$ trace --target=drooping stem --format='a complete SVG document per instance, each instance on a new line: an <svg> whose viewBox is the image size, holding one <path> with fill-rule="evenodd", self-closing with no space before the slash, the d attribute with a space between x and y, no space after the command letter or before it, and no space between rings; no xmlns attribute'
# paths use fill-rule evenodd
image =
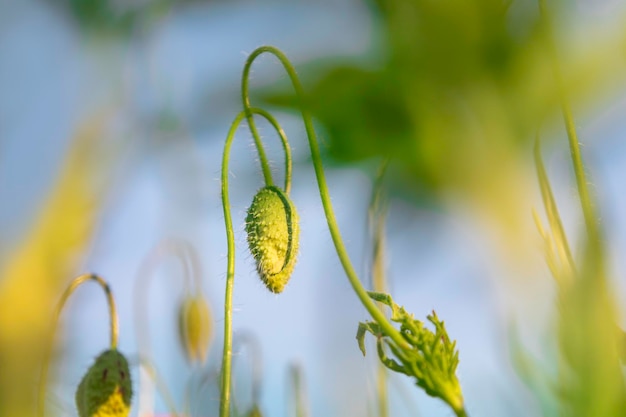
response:
<svg viewBox="0 0 626 417"><path fill-rule="evenodd" d="M571 157L576 179L577 187L590 246L595 252L596 256L602 253L601 246L601 238L594 206L590 194L581 153L580 146L571 110L570 106L567 99L560 65L552 31L552 27L546 5L545 0L539 0L540 11L544 22L544 26L546 34L546 41L552 63L552 67L561 104L561 108L567 133Z"/></svg>
<svg viewBox="0 0 626 417"><path fill-rule="evenodd" d="M267 185L273 185L273 181L269 164L262 144L262 140L254 122L253 112L252 112L249 101L249 88L248 90L249 67L244 67L244 72L243 72L241 88L242 94L242 100L245 114L253 139L258 150L259 158L261 165L265 183Z"/></svg>
<svg viewBox="0 0 626 417"><path fill-rule="evenodd" d="M284 131L276 119L268 112L260 108L248 108L251 116L247 118L249 126L256 132L256 128L253 116L255 113L263 117L273 126L280 138L285 157L285 182L284 191L288 196L291 190L292 174L292 160L291 149L288 140ZM261 152L263 149L262 143L255 140L255 144L259 152L259 157L261 160ZM271 185L271 184L266 181L266 185Z"/></svg>
<svg viewBox="0 0 626 417"><path fill-rule="evenodd" d="M234 231L230 209L228 184L230 149L236 132L247 112L244 110L238 114L231 125L225 142L221 172L221 193L227 240L227 269L224 308L224 338L221 379L220 417L228 417L230 410L230 399L232 363L232 302L235 267L235 244ZM282 129L273 117L261 109L249 108L249 112L258 114L264 117L276 128L285 149L286 168L285 183L285 193L291 186L291 156L289 145ZM263 147L261 142L255 139L255 144L259 153L259 159L263 161ZM268 184L266 176L266 185L271 185L271 181Z"/></svg>
<svg viewBox="0 0 626 417"><path fill-rule="evenodd" d="M161 262L172 255L179 260L183 270L184 291L187 295L191 290L192 281L195 283L197 292L201 290L201 277L196 252L188 242L171 239L165 239L158 244L145 258L138 271L133 290L134 302L134 326L138 349L142 359L148 361L151 355L150 349L149 320L147 319L148 293L149 284ZM152 390L147 383L144 373L140 373L139 383L140 387L148 387L150 394ZM143 404L145 396L140 396L139 410L150 407L146 412L151 413L152 404L147 405ZM146 371L148 371L148 366L143 366Z"/></svg>
<svg viewBox="0 0 626 417"><path fill-rule="evenodd" d="M39 382L38 403L38 416L43 417L45 408L45 397L49 364L53 348L54 338L60 315L69 297L79 286L88 281L94 281L99 284L104 291L106 296L109 310L110 324L110 349L113 350L117 349L119 329L118 328L118 317L115 302L108 283L102 278L95 274L82 274L73 280L63 294L59 302L53 315L53 320L49 343L44 358Z"/></svg>
<svg viewBox="0 0 626 417"><path fill-rule="evenodd" d="M248 355L250 359L251 369L250 379L252 404L257 404L260 402L263 368L261 346L257 337L252 332L244 332L238 333L236 344L240 353L242 347L245 346Z"/></svg>
<svg viewBox="0 0 626 417"><path fill-rule="evenodd" d="M338 256L350 283L361 302L371 316L399 346L406 347L407 344L400 334L391 324L370 298L361 283L351 263L341 236L334 213L323 168L317 137L313 125L312 118L307 109L304 92L301 84L293 66L282 52L273 46L261 46L251 53L244 66L244 75L246 79L252 64L259 55L266 53L274 55L281 63L288 74L296 93L299 103L307 135L321 199L331 236ZM247 94L247 80L243 84L246 88L243 99L245 108L249 107L249 99Z"/></svg>
<svg viewBox="0 0 626 417"><path fill-rule="evenodd" d="M191 246L182 241L167 239L161 242L149 253L140 266L135 281L133 290L134 298L134 321L139 351L143 358L150 358L149 343L149 329L147 317L147 301L148 289L150 281L154 276L157 268L163 260L172 255L179 260L183 268L183 279L185 292L189 292L192 280L191 275L196 275L198 266L196 266L188 253L193 250Z"/></svg>

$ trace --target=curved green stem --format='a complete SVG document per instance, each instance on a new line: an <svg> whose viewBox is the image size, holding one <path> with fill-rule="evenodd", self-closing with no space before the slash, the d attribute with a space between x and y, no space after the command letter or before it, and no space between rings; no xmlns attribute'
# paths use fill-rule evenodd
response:
<svg viewBox="0 0 626 417"><path fill-rule="evenodd" d="M265 183L268 186L273 185L273 181L269 164L262 144L262 140L254 122L253 114L249 99L249 82L248 82L250 66L244 67L241 85L242 99L245 115L256 146L258 150L259 158L261 165Z"/></svg>
<svg viewBox="0 0 626 417"><path fill-rule="evenodd" d="M184 292L189 293L193 281L198 292L201 288L201 277L196 253L192 245L185 241L170 239L164 239L147 255L140 266L133 286L134 308L134 326L138 349L141 360L145 361L149 360L151 354L150 349L149 320L147 319L148 291L149 284L161 262L171 254L180 261L183 269ZM140 375L139 383L140 387L145 384L143 375ZM156 381L159 390L158 384L165 386L163 382Z"/></svg>
<svg viewBox="0 0 626 417"><path fill-rule="evenodd" d="M285 182L284 191L288 196L290 192L292 179L292 161L291 148L284 131L276 119L268 112L259 108L248 108L252 114L256 113L264 117L274 128L279 136L285 155ZM259 156L261 159L261 152L263 149L261 142L254 142L259 150ZM256 128L252 116L248 121L249 126L254 126L256 132ZM272 185L271 184L266 183L266 185Z"/></svg>
<svg viewBox="0 0 626 417"><path fill-rule="evenodd" d="M192 270L194 275L198 275L198 266L189 254L192 246L180 241L168 239L161 242L149 253L140 266L133 290L134 298L134 316L135 334L137 337L139 353L144 357L150 358L149 345L149 327L146 313L148 289L148 285L161 261L165 259L168 255L174 255L180 262L183 268L183 276L186 293L190 290ZM199 277L196 277L196 285L199 285ZM190 271L190 263L192 268Z"/></svg>
<svg viewBox="0 0 626 417"><path fill-rule="evenodd" d="M231 146L238 127L247 113L255 113L264 117L276 128L285 149L286 169L285 181L287 190L291 184L291 154L289 150L289 145L282 129L275 119L265 111L255 108L249 108L238 114L232 123L227 136L224 148L221 172L221 192L224 217L227 239L227 269L224 308L224 332L221 385L220 417L228 417L230 410L230 396L232 361L232 301L235 267L235 246L234 231L230 209L228 186L228 170ZM261 142L255 139L255 144L259 153L259 158L263 161L263 147Z"/></svg>
<svg viewBox="0 0 626 417"><path fill-rule="evenodd" d="M247 332L238 333L237 342L236 343L240 352L242 346L246 346L246 351L250 358L251 368L251 372L250 379L252 404L255 405L260 402L262 375L263 371L262 362L261 346L257 337L251 332Z"/></svg>
<svg viewBox="0 0 626 417"><path fill-rule="evenodd" d="M317 138L311 117L304 102L305 98L304 91L294 68L285 55L275 47L269 46L262 46L253 51L247 60L244 69L244 75L245 81L241 83L246 89L244 96L244 107L249 108L249 104L247 92L248 85L247 78L253 61L261 54L268 53L276 56L287 72L295 90L297 97L300 102L301 113L303 118L311 152L312 159L317 180L321 199L331 236L338 256L350 283L363 305L372 317L399 346L408 346L401 335L392 325L369 297L362 285L350 261L336 221L325 177Z"/></svg>
<svg viewBox="0 0 626 417"><path fill-rule="evenodd" d="M39 382L38 403L38 417L44 417L45 397L49 364L55 335L60 315L70 295L82 284L90 280L94 281L100 285L104 291L106 296L109 309L110 323L110 349L113 350L117 349L119 331L118 326L118 317L115 302L108 284L104 279L97 275L88 273L80 275L73 280L63 294L58 304L53 316L53 321L50 339L44 358Z"/></svg>

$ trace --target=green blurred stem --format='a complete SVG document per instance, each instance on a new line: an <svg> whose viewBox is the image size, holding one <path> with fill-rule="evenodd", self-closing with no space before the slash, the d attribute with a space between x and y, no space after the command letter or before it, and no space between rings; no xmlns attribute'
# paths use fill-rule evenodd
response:
<svg viewBox="0 0 626 417"><path fill-rule="evenodd" d="M190 292L199 294L201 290L201 279L200 266L197 253L191 244L183 240L165 239L155 246L144 259L138 271L133 288L134 325L140 359L140 363L151 376L161 393L167 392L164 382L160 380L152 364L148 362L151 355L150 348L150 331L149 321L147 317L149 286L160 263L171 255L180 261L183 271L184 292L187 296ZM140 388L144 383L144 379L142 374L139 381ZM192 291L192 283L195 284L195 291ZM172 410L171 403L167 406Z"/></svg>
<svg viewBox="0 0 626 417"><path fill-rule="evenodd" d="M551 23L545 0L539 0L539 7L544 22L546 33L546 40L552 62L553 71L561 103L561 107L569 143L570 151L574 170L586 228L589 240L592 248L598 249L598 253L601 253L600 246L601 242L597 219L590 195L581 153L580 146L572 114L571 109L567 100L562 74L554 39Z"/></svg>
<svg viewBox="0 0 626 417"><path fill-rule="evenodd" d="M341 237L334 213L324 173L318 141L313 125L312 118L306 108L304 91L294 68L285 55L279 50L272 46L261 46L251 53L246 62L244 69L244 75L249 74L250 68L255 59L261 54L266 53L274 55L282 64L289 76L298 98L310 147L311 154L321 199L331 236L338 256L350 283L361 302L371 316L399 346L409 348L401 335L391 324L370 298L361 283L352 265ZM250 106L246 103L247 94L244 98L244 106ZM247 90L247 80L245 84Z"/></svg>
<svg viewBox="0 0 626 417"><path fill-rule="evenodd" d="M220 417L228 417L230 412L232 368L232 302L235 267L235 246L234 231L230 209L228 184L230 149L236 132L240 124L247 113L258 114L266 118L274 127L278 133L285 149L286 170L285 179L286 192L290 188L292 164L289 144L282 129L274 118L264 110L255 108L249 108L238 114L231 125L226 139L222 161L221 178L221 192L224 217L227 239L227 269L224 310L224 339L222 364L221 383ZM263 144L255 139L255 144L263 167L264 157ZM269 184L265 176L266 185L271 185L271 177Z"/></svg>
<svg viewBox="0 0 626 417"><path fill-rule="evenodd" d="M98 275L89 273L80 275L73 280L63 294L58 304L53 316L53 322L49 342L44 358L39 382L38 403L38 416L43 417L45 410L45 396L47 385L47 379L49 366L54 342L54 338L60 315L68 299L77 288L84 283L91 280L99 284L104 291L106 296L109 310L110 322L110 349L113 350L117 349L119 332L118 325L118 317L115 302L108 283Z"/></svg>
<svg viewBox="0 0 626 417"><path fill-rule="evenodd" d="M458 410L454 410L456 416L459 417L469 417L469 416L464 408L462 408Z"/></svg>
<svg viewBox="0 0 626 417"><path fill-rule="evenodd" d="M199 268L192 246L186 242L172 239L167 239L162 241L149 253L140 266L133 290L134 300L134 319L135 333L137 338L139 354L146 358L150 358L150 353L149 344L150 340L149 329L149 321L147 317L147 310L148 302L147 298L149 285L155 274L157 266L170 255L174 255L181 263L183 270L183 280L186 294L190 291L192 279L192 271L195 278L196 291L201 291L201 285L198 268ZM192 268L190 271L190 263Z"/></svg>
<svg viewBox="0 0 626 417"><path fill-rule="evenodd" d="M169 411L169 414L173 417L178 417L178 415L173 398L164 381L159 375L155 367L151 361L147 358L139 356L139 363L153 380L165 404Z"/></svg>
<svg viewBox="0 0 626 417"><path fill-rule="evenodd" d="M295 400L295 417L307 417L307 408L305 404L304 396L304 385L302 380L302 376L303 372L301 366L293 363L290 367L290 373Z"/></svg>
<svg viewBox="0 0 626 417"><path fill-rule="evenodd" d="M379 169L374 183L374 187L369 209L369 213L370 229L373 233L372 276L372 285L375 292L385 293L388 292L385 268L385 221L387 213L387 205L383 195L383 180L389 160L385 159ZM376 383L377 387L378 413L379 417L388 417L387 370L383 363L379 361L377 365L377 379ZM377 303L377 306L384 315L384 305L381 303Z"/></svg>

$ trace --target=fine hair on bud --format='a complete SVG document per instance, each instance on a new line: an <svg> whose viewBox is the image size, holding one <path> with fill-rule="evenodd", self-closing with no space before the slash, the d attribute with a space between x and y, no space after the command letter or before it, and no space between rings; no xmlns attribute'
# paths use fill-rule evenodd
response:
<svg viewBox="0 0 626 417"><path fill-rule="evenodd" d="M130 413L130 408L132 393L131 377L127 360L116 348L105 351L97 357L95 362L88 370L82 379L78 387L75 398L79 417L128 417Z"/></svg>
<svg viewBox="0 0 626 417"><path fill-rule="evenodd" d="M182 346L188 360L191 364L196 362L203 364L206 360L207 355L212 336L212 327L211 314L207 303L203 296L199 294L197 295L190 295L186 297L181 306L179 312L179 334Z"/></svg>
<svg viewBox="0 0 626 417"><path fill-rule="evenodd" d="M256 263L257 270L261 279L269 290L275 293L281 293L289 280L295 266L299 243L299 229L298 216L294 206L288 196L279 188L275 186L266 186L257 192L247 213L246 222L247 241L251 252Z"/></svg>

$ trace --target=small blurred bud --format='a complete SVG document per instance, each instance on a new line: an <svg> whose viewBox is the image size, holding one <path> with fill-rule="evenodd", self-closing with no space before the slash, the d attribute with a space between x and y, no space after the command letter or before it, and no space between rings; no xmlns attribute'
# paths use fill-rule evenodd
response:
<svg viewBox="0 0 626 417"><path fill-rule="evenodd" d="M132 387L130 373L127 360L118 350L112 349L104 352L99 356L82 379L78 387L75 398L79 416L84 417L128 417L130 413L130 408L132 393Z"/></svg>
<svg viewBox="0 0 626 417"><path fill-rule="evenodd" d="M255 260L259 276L269 290L275 293L281 293L289 280L295 266L299 243L299 231L298 216L294 206L288 196L281 190L274 186L266 186L256 194L246 216L246 229L249 248Z"/></svg>
<svg viewBox="0 0 626 417"><path fill-rule="evenodd" d="M258 406L255 404L252 409L248 412L247 417L263 417L263 416Z"/></svg>
<svg viewBox="0 0 626 417"><path fill-rule="evenodd" d="M195 296L188 296L181 306L179 313L179 331L181 342L186 353L187 358L191 363L198 362L201 364L206 361L209 345L212 337L212 330L211 314L208 305L205 300L200 294Z"/></svg>

